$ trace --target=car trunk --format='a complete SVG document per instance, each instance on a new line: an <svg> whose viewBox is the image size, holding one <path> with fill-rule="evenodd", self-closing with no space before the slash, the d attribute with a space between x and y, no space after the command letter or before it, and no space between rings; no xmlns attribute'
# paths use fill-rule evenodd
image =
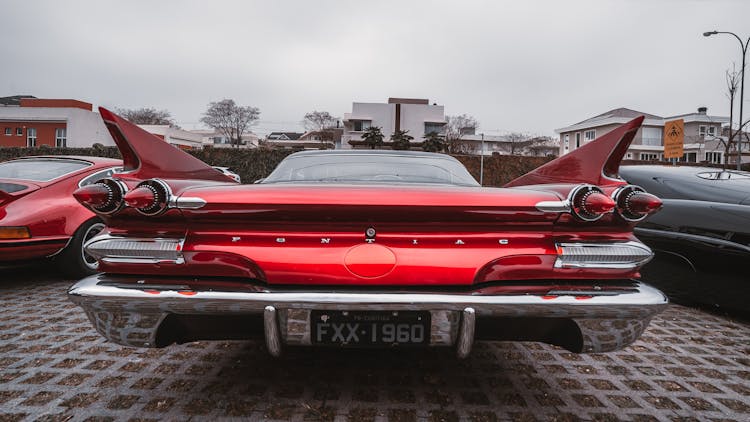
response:
<svg viewBox="0 0 750 422"><path fill-rule="evenodd" d="M558 214L541 212L536 207L537 202L561 200L555 193L512 189L467 188L444 186L270 184L204 189L188 189L180 197L199 197L207 202L199 209L183 210L189 229L183 250L190 264L199 272L221 274L221 268L244 266L251 268L255 277L272 284L361 285L470 285L497 260L515 256L528 256L506 268L505 277L534 277L529 268L551 268L555 252L551 233Z"/></svg>

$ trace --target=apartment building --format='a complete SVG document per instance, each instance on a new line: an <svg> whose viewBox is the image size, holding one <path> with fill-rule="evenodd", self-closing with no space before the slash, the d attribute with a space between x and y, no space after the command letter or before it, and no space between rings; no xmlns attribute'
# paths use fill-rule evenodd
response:
<svg viewBox="0 0 750 422"><path fill-rule="evenodd" d="M352 103L352 112L344 115L343 123L344 129L340 145L336 144L337 148L348 149L353 148L349 141L361 141L365 131L371 127L380 127L386 142L396 130L406 130L410 136L414 137L414 142L421 142L426 134L433 132L443 133L446 122L443 105L430 104L428 99L394 98L389 98L387 103L370 103L356 102Z"/></svg>
<svg viewBox="0 0 750 422"><path fill-rule="evenodd" d="M684 155L681 161L694 162L708 162L720 164L724 162L724 150L722 142L727 137L722 137L722 127L729 124L729 117L708 115L706 107L699 107L696 112L666 117L659 116L626 108L617 108L595 116L580 122L556 130L560 137L560 155L564 155L578 148L586 143L639 116L645 116L643 124L636 134L634 139L626 154L625 159L646 160L662 160L664 152L663 132L665 122L682 118L684 122Z"/></svg>

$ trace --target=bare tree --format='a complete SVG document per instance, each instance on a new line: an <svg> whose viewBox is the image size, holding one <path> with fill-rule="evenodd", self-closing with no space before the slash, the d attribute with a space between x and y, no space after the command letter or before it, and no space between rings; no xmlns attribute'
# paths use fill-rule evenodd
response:
<svg viewBox="0 0 750 422"><path fill-rule="evenodd" d="M469 152L466 143L461 140L462 135L470 134L474 134L479 125L477 120L473 117L466 114L454 116L446 116L445 137L448 151L451 153L465 153Z"/></svg>
<svg viewBox="0 0 750 422"><path fill-rule="evenodd" d="M211 102L201 121L205 124L218 131L228 138L233 146L238 147L242 141L242 134L259 119L260 113L258 107L244 106L239 106L231 99L226 99L216 102Z"/></svg>
<svg viewBox="0 0 750 422"><path fill-rule="evenodd" d="M157 125L165 125L176 126L170 112L166 109L158 110L154 108L146 107L134 109L122 109L120 108L116 109L117 113L129 121L136 124Z"/></svg>
<svg viewBox="0 0 750 422"><path fill-rule="evenodd" d="M729 163L729 158L730 150L734 142L735 134L734 135L732 126L733 122L733 110L735 97L740 83L741 78L740 73L736 71L734 63L733 64L732 70L727 69L725 75L727 87L726 95L730 102L730 114L728 139L725 141L721 140L724 147L724 169ZM741 129L740 127L739 133L741 133ZM740 143L741 139L739 139Z"/></svg>
<svg viewBox="0 0 750 422"><path fill-rule="evenodd" d="M525 147L529 146L530 136L524 134L519 132L512 132L504 137L507 142L507 150L510 155L515 155L521 151Z"/></svg>
<svg viewBox="0 0 750 422"><path fill-rule="evenodd" d="M333 129L337 126L338 118L333 116L328 111L314 111L307 113L304 117L303 124L306 129L310 131L317 131L323 141L333 141Z"/></svg>

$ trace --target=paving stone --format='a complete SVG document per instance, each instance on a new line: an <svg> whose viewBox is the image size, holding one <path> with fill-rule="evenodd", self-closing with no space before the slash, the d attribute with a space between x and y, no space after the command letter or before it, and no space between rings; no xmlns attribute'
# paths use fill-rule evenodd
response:
<svg viewBox="0 0 750 422"><path fill-rule="evenodd" d="M37 269L5 273L0 288L0 421L89 421L224 420L353 421L612 421L750 421L750 324L673 304L655 319L639 341L625 350L608 354L577 355L553 346L524 342L479 342L468 360L458 361L450 349L341 351L328 349L288 348L280 359L268 356L263 341L199 342L159 349L134 349L111 344L96 334L83 312L67 300L66 290L74 281L57 279L51 270Z"/></svg>

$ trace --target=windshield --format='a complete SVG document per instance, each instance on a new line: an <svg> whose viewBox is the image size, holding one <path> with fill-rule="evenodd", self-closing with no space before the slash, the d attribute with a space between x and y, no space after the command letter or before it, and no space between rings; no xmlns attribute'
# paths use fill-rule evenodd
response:
<svg viewBox="0 0 750 422"><path fill-rule="evenodd" d="M261 183L296 182L354 183L423 183L448 184L466 186L478 186L478 184L461 163L452 159L435 156L421 156L374 154L333 154L291 156L282 161L276 169Z"/></svg>
<svg viewBox="0 0 750 422"><path fill-rule="evenodd" d="M42 182L46 182L57 178L67 174L75 172L90 166L91 164L85 161L58 159L22 159L0 163L0 178L9 179L16 179Z"/></svg>

